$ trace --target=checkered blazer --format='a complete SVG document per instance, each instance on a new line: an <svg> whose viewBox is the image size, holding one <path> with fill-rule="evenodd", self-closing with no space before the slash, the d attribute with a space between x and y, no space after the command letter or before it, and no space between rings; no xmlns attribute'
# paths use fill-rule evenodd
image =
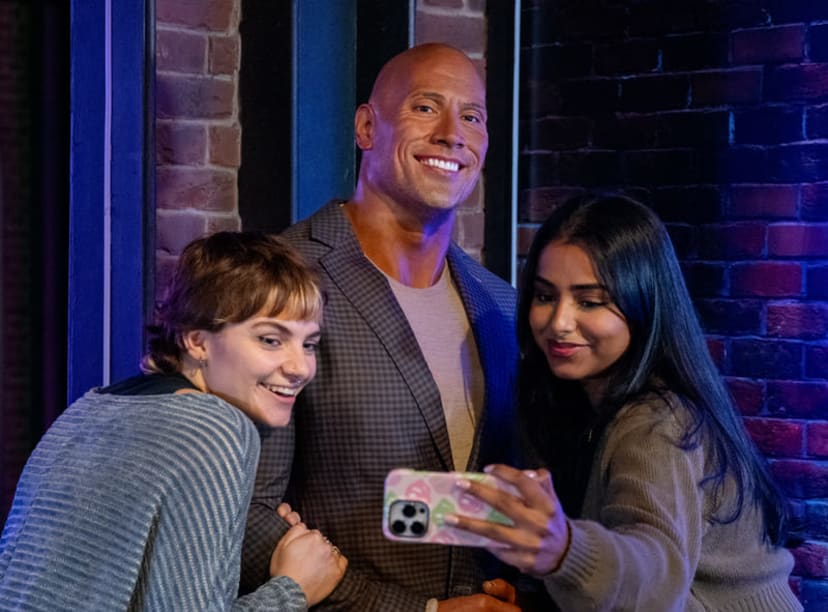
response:
<svg viewBox="0 0 828 612"><path fill-rule="evenodd" d="M483 551L456 547L394 543L385 539L381 529L384 478L390 469L400 467L430 470L454 470L440 394L417 342L385 278L364 255L339 202L332 201L310 218L288 229L283 235L312 261L318 262L328 293L317 377L300 395L290 428L260 430L262 450L244 546L241 589L248 590L266 581L270 553L286 527L273 511L282 498L290 502L309 526L322 530L350 560L344 580L318 609L368 611L424 611L426 599L465 595L480 591L481 581L492 576L493 558ZM495 461L513 462L513 381L517 359L515 332L515 291L452 244L448 254L449 267L473 329L485 378L485 406L468 466L473 470Z"/></svg>

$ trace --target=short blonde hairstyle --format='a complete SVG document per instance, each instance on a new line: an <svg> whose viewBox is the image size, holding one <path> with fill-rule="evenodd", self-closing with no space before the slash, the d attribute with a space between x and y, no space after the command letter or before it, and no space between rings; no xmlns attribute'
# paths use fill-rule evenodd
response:
<svg viewBox="0 0 828 612"><path fill-rule="evenodd" d="M220 232L192 241L183 251L163 300L156 307L155 323L148 327L149 348L141 363L143 372L171 373L180 371L184 348L181 340L184 333L194 330L218 331L227 323L238 323L256 315L271 316L282 315L292 319L321 321L324 299L317 274L293 248L276 236L255 232Z"/></svg>

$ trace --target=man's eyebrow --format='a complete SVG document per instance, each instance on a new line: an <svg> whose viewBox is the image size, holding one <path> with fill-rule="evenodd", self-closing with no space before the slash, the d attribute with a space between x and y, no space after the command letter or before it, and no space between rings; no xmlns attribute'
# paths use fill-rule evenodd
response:
<svg viewBox="0 0 828 612"><path fill-rule="evenodd" d="M415 91L412 95L412 97L423 97L444 103L446 96L438 92L424 91ZM472 101L463 102L463 107L476 109L485 114L487 112L485 104L483 103Z"/></svg>
<svg viewBox="0 0 828 612"><path fill-rule="evenodd" d="M480 111L481 113L486 114L487 110L485 105L477 102L470 101L470 102L463 103L465 107L472 108Z"/></svg>
<svg viewBox="0 0 828 612"><path fill-rule="evenodd" d="M411 96L413 98L422 97L430 99L441 102L445 100L445 96L441 93L428 91L414 91Z"/></svg>

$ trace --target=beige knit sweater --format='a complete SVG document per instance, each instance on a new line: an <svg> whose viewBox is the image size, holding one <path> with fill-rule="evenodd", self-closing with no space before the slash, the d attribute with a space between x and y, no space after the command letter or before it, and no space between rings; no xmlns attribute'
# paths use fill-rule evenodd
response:
<svg viewBox="0 0 828 612"><path fill-rule="evenodd" d="M704 447L688 451L676 446L689 414L677 400L672 410L663 399L654 398L649 402L624 407L608 426L598 446L586 492L581 519L572 521L572 544L560 569L543 580L549 593L563 612L599 610L657 612L716 610L721 611L782 612L803 610L787 583L794 562L788 550L768 546L761 540L761 515L748 503L737 521L722 525L711 521L712 501L709 491L698 484L712 470L706 469ZM733 486L726 487L727 503L736 499Z"/></svg>

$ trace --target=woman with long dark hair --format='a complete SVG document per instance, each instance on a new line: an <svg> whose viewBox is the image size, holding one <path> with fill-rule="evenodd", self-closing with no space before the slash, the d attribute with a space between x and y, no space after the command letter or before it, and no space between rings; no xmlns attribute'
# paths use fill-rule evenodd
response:
<svg viewBox="0 0 828 612"><path fill-rule="evenodd" d="M802 609L787 583L793 557L781 546L785 535L785 502L745 431L739 415L709 353L668 234L657 216L643 204L619 195L587 196L574 199L555 210L537 233L526 262L519 299L518 334L521 351L518 387L519 414L529 456L545 469L521 471L505 466L492 466L488 471L517 487L520 498L470 481L461 485L511 518L511 526L450 515L446 521L506 544L490 551L502 560L542 579L549 594L562 610L743 610L781 612Z"/></svg>

